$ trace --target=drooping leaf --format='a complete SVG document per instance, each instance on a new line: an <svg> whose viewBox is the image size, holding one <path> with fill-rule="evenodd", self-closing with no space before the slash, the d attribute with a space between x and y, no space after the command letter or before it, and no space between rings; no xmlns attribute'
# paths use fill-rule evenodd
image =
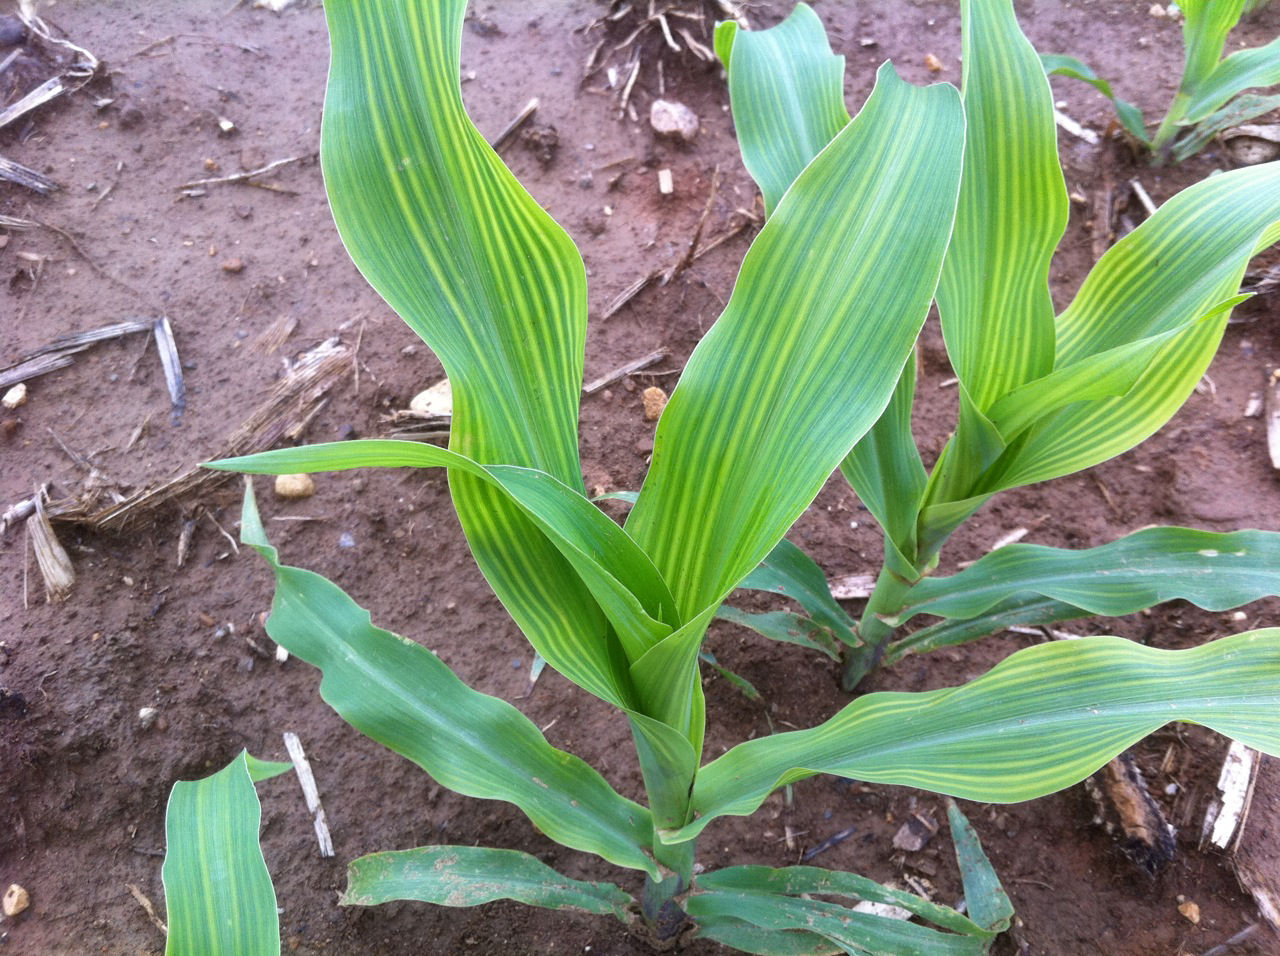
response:
<svg viewBox="0 0 1280 956"><path fill-rule="evenodd" d="M650 561L626 533L581 494L536 469L480 465L456 452L420 442L383 440L355 440L271 451L212 463L213 468L272 474L340 470L361 467L444 467L469 474L494 486L510 500L566 560L599 604L620 639L628 659L636 660L671 631L675 613L672 596ZM534 635L543 639L537 649L570 679L618 706L626 706L631 696L630 682L612 660L605 642L586 646L591 656L582 655L580 646L535 630ZM543 591L541 601L553 604L559 597L554 590ZM540 580L525 582L524 587L536 593Z"/></svg>
<svg viewBox="0 0 1280 956"><path fill-rule="evenodd" d="M752 813L774 788L821 772L863 780L911 786L984 802L1015 802L1043 796L1081 780L1137 740L1173 720L1199 723L1270 754L1280 754L1280 629L1246 632L1186 650L1165 651L1106 636L1054 642L1016 652L987 674L963 686L924 693L874 693L861 697L819 727L744 742L702 768L692 797L697 820L677 832L660 834L668 842L690 840L718 815Z"/></svg>
<svg viewBox="0 0 1280 956"><path fill-rule="evenodd" d="M912 590L900 622L922 613L963 620L981 616L1019 594L1033 594L1082 609L1084 613L1116 616L1131 613L1174 599L1186 600L1206 610L1222 611L1280 593L1280 533L1259 531L1216 533L1176 527L1146 528L1093 549L1071 550L1017 542L992 552L953 576L921 580Z"/></svg>
<svg viewBox="0 0 1280 956"><path fill-rule="evenodd" d="M1140 142L1149 145L1150 138L1145 129L1145 124L1141 111L1133 104L1115 96L1108 81L1101 78L1084 62L1073 57L1056 54L1041 54L1040 59L1047 76L1059 75L1083 81L1111 100L1114 105L1117 117L1126 130Z"/></svg>
<svg viewBox="0 0 1280 956"><path fill-rule="evenodd" d="M885 67L865 108L798 177L748 253L726 312L694 351L658 425L652 466L626 527L670 585L683 617L719 601L764 557L813 498L831 471L885 408L923 321L955 202L963 124L954 90L948 87L913 88Z"/></svg>
<svg viewBox="0 0 1280 956"><path fill-rule="evenodd" d="M691 895L686 902L687 912L700 922L707 919L714 929L730 920L751 925L763 931L771 941L779 939L792 943L784 934L799 931L825 938L842 951L856 953L891 953L897 956L947 956L952 955L979 956L986 951L986 937L949 934L889 916L860 911L838 904L736 885L711 889Z"/></svg>
<svg viewBox="0 0 1280 956"><path fill-rule="evenodd" d="M612 915L627 924L631 918L627 908L634 902L630 895L611 883L585 882L568 878L527 853L511 850L464 846L429 846L413 849L370 854L352 861L348 867L348 885L341 904L368 906L396 900L414 900L455 907L475 906L503 898L549 909L573 909L599 915Z"/></svg>
<svg viewBox="0 0 1280 956"><path fill-rule="evenodd" d="M846 948L835 944L820 934L801 929L788 929L776 930L763 928L752 923L732 916L703 914L697 921L696 937L712 940L737 951L765 956L829 956L850 951Z"/></svg>
<svg viewBox="0 0 1280 956"><path fill-rule="evenodd" d="M783 22L767 30L741 31L731 21L717 27L717 50L725 68L738 141L746 168L761 188L767 213L772 214L785 192L806 166L840 131L851 119L843 99L844 57L833 54L821 21L808 5L800 2Z"/></svg>
<svg viewBox="0 0 1280 956"><path fill-rule="evenodd" d="M910 893L885 886L870 879L851 873L808 866L794 866L777 869L752 865L745 865L713 870L698 877L696 883L699 890L712 892L753 893L786 896L830 896L895 906L952 933L989 939L995 934L955 910Z"/></svg>
<svg viewBox="0 0 1280 956"><path fill-rule="evenodd" d="M1174 162L1180 162L1200 151L1222 133L1280 107L1280 93L1271 95L1255 94L1243 94L1233 99L1220 109L1185 130L1176 140L1171 149L1171 157Z"/></svg>
<svg viewBox="0 0 1280 956"><path fill-rule="evenodd" d="M724 605L717 611L716 618L750 629L767 638L778 642L795 644L819 652L836 661L841 659L840 647L832 633L812 617L794 612L781 611L750 612L728 605Z"/></svg>
<svg viewBox="0 0 1280 956"><path fill-rule="evenodd" d="M269 562L276 576L276 592L266 630L277 643L322 671L321 697L358 731L418 764L445 787L468 796L504 800L518 806L546 835L567 846L597 854L617 865L658 873L646 849L653 842L650 811L617 794L597 772L577 757L551 747L536 726L505 701L471 690L428 648L373 626L369 615L334 584L312 572L282 564L267 540L249 484L242 519L241 538Z"/></svg>
<svg viewBox="0 0 1280 956"><path fill-rule="evenodd" d="M1008 929L1015 911L982 847L976 832L954 800L948 799L946 803L948 818L964 889L967 912L978 926L994 935Z"/></svg>
<svg viewBox="0 0 1280 956"><path fill-rule="evenodd" d="M737 689L746 697L754 702L759 702L763 699L761 694L750 681L733 671L721 665L713 653L704 648L699 654L699 660L711 667L724 679Z"/></svg>
<svg viewBox="0 0 1280 956"><path fill-rule="evenodd" d="M945 619L937 623L902 636L888 645L880 663L887 668L912 653L927 653L942 647L958 645L983 638L1013 627L1036 627L1088 616L1089 611L1043 597L1033 592L1019 592L972 618Z"/></svg>
<svg viewBox="0 0 1280 956"><path fill-rule="evenodd" d="M259 843L261 810L254 783L292 768L291 764L252 760L243 751L226 768L202 780L177 782L172 789L166 814L166 853L162 870L168 921L167 956L196 956L200 954L264 954L280 952L280 935L275 893Z"/></svg>
<svg viewBox="0 0 1280 956"><path fill-rule="evenodd" d="M853 630L854 622L833 597L823 570L801 549L785 538L778 542L765 559L740 582L739 588L774 593L788 598L800 605L829 636L809 635L821 643L833 646L831 638L848 645L854 645L858 642ZM759 630L754 623L739 618L743 612L723 607L717 615Z"/></svg>

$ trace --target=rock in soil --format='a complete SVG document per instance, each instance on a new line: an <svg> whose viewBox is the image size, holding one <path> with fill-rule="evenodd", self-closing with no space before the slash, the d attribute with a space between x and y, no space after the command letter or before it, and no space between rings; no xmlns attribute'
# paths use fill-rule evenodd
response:
<svg viewBox="0 0 1280 956"><path fill-rule="evenodd" d="M644 416L647 421L657 421L661 415L668 401L668 396L660 387L652 386L645 389L642 394L644 409Z"/></svg>
<svg viewBox="0 0 1280 956"><path fill-rule="evenodd" d="M696 114L688 107L681 102L658 99L653 102L650 112L650 125L658 135L668 137L686 143L692 142L699 132L699 120Z"/></svg>
<svg viewBox="0 0 1280 956"><path fill-rule="evenodd" d="M30 904L30 898L27 890L15 883L10 885L3 896L2 906L4 915L11 918L26 910Z"/></svg>
<svg viewBox="0 0 1280 956"><path fill-rule="evenodd" d="M310 497L316 492L314 482L309 474L289 474L276 476L274 488L277 496L286 499L298 499Z"/></svg>

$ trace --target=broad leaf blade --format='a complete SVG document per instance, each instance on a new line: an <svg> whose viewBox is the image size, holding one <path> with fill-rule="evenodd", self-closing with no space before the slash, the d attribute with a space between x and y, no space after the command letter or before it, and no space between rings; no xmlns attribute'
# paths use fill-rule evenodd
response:
<svg viewBox="0 0 1280 956"><path fill-rule="evenodd" d="M259 844L261 809L244 751L224 769L202 780L174 784L166 813L166 853L162 871L168 920L167 956L232 953L259 954L280 953L280 935L275 893ZM260 772L266 772L261 762L256 762Z"/></svg>
<svg viewBox="0 0 1280 956"><path fill-rule="evenodd" d="M468 796L504 800L517 806L548 836L566 846L598 854L617 865L658 873L646 850L653 840L650 812L616 793L595 770L573 755L551 747L535 726L509 703L467 688L429 649L371 625L370 616L335 585L315 573L281 564L262 527L250 485L246 491L241 537L271 564L278 584L267 629L273 640L323 672L320 694L352 727L418 764L445 787Z"/></svg>
<svg viewBox="0 0 1280 956"><path fill-rule="evenodd" d="M1235 298L1249 258L1280 238L1280 163L1272 163L1213 176L1177 194L1136 230L1112 247L1091 271L1071 305L1057 318L1057 369L1125 343L1183 328L1166 343L1135 385L1120 397L1068 406L1037 424L1021 447L1008 454L984 479L981 491L989 492L1068 474L1107 460L1149 437L1183 404L1213 357L1229 314L1220 307Z"/></svg>
<svg viewBox="0 0 1280 956"><path fill-rule="evenodd" d="M780 611L750 612L728 605L723 605L716 613L717 618L752 630L764 637L777 642L794 644L817 651L838 662L841 658L840 646L832 633L811 617L793 612Z"/></svg>
<svg viewBox="0 0 1280 956"><path fill-rule="evenodd" d="M1272 86L1280 82L1280 36L1264 46L1237 51L1218 63L1206 79L1195 88L1188 104L1184 124L1197 124L1222 107L1233 97L1247 89Z"/></svg>
<svg viewBox="0 0 1280 956"><path fill-rule="evenodd" d="M465 0L402 0L393 4L334 0L325 5L332 51L321 138L321 159L335 222L353 260L373 286L438 355L452 383L454 405L449 447L479 463L532 467L581 492L582 488L576 440L586 321L585 268L571 240L519 184L468 119L460 96L459 63ZM599 672L610 659L608 624L580 577L560 553L498 489L473 476L456 473L449 480L460 521L481 570L526 635L541 652L555 642L566 648L555 664L580 656ZM597 676L589 689L602 694L602 684L625 682L621 669L613 665L610 677ZM565 675L578 682L584 675L571 669Z"/></svg>
<svg viewBox="0 0 1280 956"><path fill-rule="evenodd" d="M1051 90L1038 56L1018 27L1010 0L966 0L962 4L963 71L962 86L968 133L960 201L954 237L948 251L937 298L944 336L953 367L979 411L1015 387L1049 372L1053 366L1053 309L1048 286L1049 261L1066 227L1068 205L1065 182L1058 162Z"/></svg>
<svg viewBox="0 0 1280 956"><path fill-rule="evenodd" d="M1018 542L992 552L953 576L925 579L913 588L902 622L921 612L964 621L983 615L1019 594L1033 594L1077 607L1084 613L1117 616L1134 612L1177 598L1216 612L1280 593L1280 533L1259 531L1216 533L1178 527L1160 527L1141 530L1099 547L1074 551Z"/></svg>
<svg viewBox="0 0 1280 956"><path fill-rule="evenodd" d="M851 119L843 99L844 57L833 54L821 21L809 6L800 2L782 23L763 31L743 31L722 26L717 32L717 46L726 69L736 132L745 166L760 187L767 212L771 214L791 184L814 157L826 146Z"/></svg>
<svg viewBox="0 0 1280 956"><path fill-rule="evenodd" d="M715 941L736 951L764 956L831 956L849 951L844 947L838 946L825 937L806 930L768 930L732 916L714 916L704 914L697 920L696 937Z"/></svg>
<svg viewBox="0 0 1280 956"><path fill-rule="evenodd" d="M468 846L429 846L407 850L375 853L358 858L348 865L348 887L341 901L343 905L371 906L395 900L414 900L455 907L474 906L503 898L548 909L573 909L599 915L612 915L625 923L631 921L628 906L633 903L631 896L613 884L580 881L568 878L525 852Z"/></svg>
<svg viewBox="0 0 1280 956"><path fill-rule="evenodd" d="M987 674L963 686L924 693L875 693L859 698L821 726L744 742L701 769L694 789L693 806L698 818L678 833L661 835L669 842L691 839L715 816L752 813L774 788L821 772L864 780L911 786L983 802L1016 802L1042 796L1080 781L1132 743L1173 720L1200 723L1269 754L1280 754L1280 630L1259 630L1225 638L1185 651L1163 651L1109 636L1055 642L1018 651Z"/></svg>
<svg viewBox="0 0 1280 956"><path fill-rule="evenodd" d="M716 604L767 554L817 493L825 479L885 407L925 316L954 207L964 125L954 91L948 87L912 88L885 67L866 107L801 174L751 247L727 309L694 352L658 426L652 467L626 526L671 587L683 618Z"/></svg>

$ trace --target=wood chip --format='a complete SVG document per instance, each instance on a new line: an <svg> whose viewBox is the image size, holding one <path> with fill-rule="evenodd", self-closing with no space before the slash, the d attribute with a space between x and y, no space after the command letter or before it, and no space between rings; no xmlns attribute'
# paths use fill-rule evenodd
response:
<svg viewBox="0 0 1280 956"><path fill-rule="evenodd" d="M661 168L657 172L659 191L661 195L670 195L674 193L674 184L672 171L668 168Z"/></svg>
<svg viewBox="0 0 1280 956"><path fill-rule="evenodd" d="M47 603L56 603L65 599L74 585L76 578L74 568L67 553L58 540L44 508L46 493L42 488L34 497L34 514L28 518L27 525L38 566L44 582Z"/></svg>
<svg viewBox="0 0 1280 956"><path fill-rule="evenodd" d="M1276 369L1270 376L1267 387L1264 393L1264 401L1267 435L1268 452L1273 468L1280 470L1280 369Z"/></svg>
<svg viewBox="0 0 1280 956"><path fill-rule="evenodd" d="M1223 762L1218 779L1219 798L1214 800L1207 810L1202 831L1202 846L1206 840L1221 849L1227 848L1236 834L1242 831L1248 812L1258 769L1258 753L1238 741L1232 741Z"/></svg>
<svg viewBox="0 0 1280 956"><path fill-rule="evenodd" d="M582 390L584 395L590 395L602 390L631 374L646 368L668 357L668 351L663 347L639 358L626 363L595 379L585 385Z"/></svg>
<svg viewBox="0 0 1280 956"><path fill-rule="evenodd" d="M865 574L853 574L830 580L828 586L832 597L837 600L865 599L869 597L874 587L875 581L875 575Z"/></svg>

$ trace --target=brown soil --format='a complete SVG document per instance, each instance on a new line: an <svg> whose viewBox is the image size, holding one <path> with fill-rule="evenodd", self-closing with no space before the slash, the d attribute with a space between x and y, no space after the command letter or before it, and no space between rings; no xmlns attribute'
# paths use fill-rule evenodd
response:
<svg viewBox="0 0 1280 956"><path fill-rule="evenodd" d="M320 5L302 2L278 14L223 0L160 4L128 0L65 0L46 11L59 28L106 61L106 78L2 132L0 151L65 185L49 200L0 183L0 213L36 218L67 231L12 232L0 250L1 362L61 335L134 316L170 316L187 372L188 411L172 425L160 363L139 337L94 347L69 368L34 380L15 435L1 440L0 506L25 498L37 482L73 494L85 480L51 433L121 484L146 485L202 459L261 401L290 356L334 335L359 348L360 377L343 383L306 434L310 441L379 433L378 417L439 377L440 365L355 273L329 221L316 152L327 48ZM172 782L219 768L244 746L260 757L282 759L281 731L298 731L312 759L338 854L322 860L293 778L262 785L264 850L276 883L287 949L301 953L645 953L615 921L495 904L463 911L407 903L368 909L337 907L347 861L369 851L445 842L524 848L575 877L630 880L604 864L552 845L509 805L463 800L350 729L319 700L315 670L254 654L271 591L267 569L200 518L187 565L177 568L178 509L113 535L62 527L80 579L65 604L45 605L21 530L0 544L0 686L0 885L19 882L31 892L31 909L0 927L4 953L160 953L164 942L124 884L160 903L164 805ZM536 124L555 127L560 146L548 164L522 142L505 150L507 163L580 243L591 277L587 378L665 345L672 358L583 404L582 445L588 487L638 488L645 468L641 387L673 384L683 361L725 302L750 233L722 245L666 288L651 288L606 322L596 319L619 290L682 255L718 167L723 180L707 228L720 231L755 192L737 157L723 84L713 69L666 63L666 90L701 115L703 132L689 149L655 142L645 123L618 119L600 75L578 84L593 39L577 31L603 9L589 0L485 3L464 44L465 95L482 132L496 134L532 95L541 98ZM454 519L441 473L319 475L314 499L280 503L259 483L268 528L286 559L332 577L388 627L429 645L474 688L513 700L559 745L582 755L627 794L639 795L627 729L617 715L550 672L523 698L531 653L474 567ZM1154 881L1138 874L1099 827L1081 787L1022 806L966 805L1020 916L1003 952L1140 954L1203 953L1260 918L1224 855L1197 850L1200 823L1226 744L1208 731L1167 727L1136 750L1154 791L1180 829L1177 860ZM1029 541L1083 548L1157 521L1215 529L1280 528L1280 497L1260 420L1242 412L1280 358L1275 294L1242 308L1211 371L1212 382L1151 442L1087 474L1002 496L953 541L948 563L974 558L1008 530L1025 525ZM754 817L717 822L702 841L703 863L787 863L846 827L854 834L812 862L885 879L922 878L945 903L960 896L945 828L920 854L899 854L890 840L913 809L945 818L935 795L819 778L777 795ZM1083 54L1153 116L1172 96L1180 61L1179 27L1148 15L1146 0L1018 4L1024 26L1040 49ZM778 725L812 726L843 704L832 666L720 624L709 637L716 655L763 691L768 712L714 677L707 680L710 753ZM959 80L957 12L950 2L821 4L837 50L848 57L850 103L860 102L885 57L913 81ZM846 484L834 480L791 533L833 576L873 569L880 538ZM1069 188L1085 197L1136 175L1158 202L1226 162L1216 149L1175 171L1158 171L1063 136ZM1246 608L1242 620L1180 605L1081 629L1181 647L1275 619L1273 600ZM877 688L921 689L966 681L1028 639L1009 636L907 662L873 680ZM917 424L927 456L935 455L952 421L954 396L937 326L926 329ZM1065 304L1091 260L1089 210L1075 203L1053 286ZM283 192L230 184L184 199L179 183L303 155L271 179ZM1273 848L1280 837L1280 801L1266 788L1256 798L1247 841ZM1109 108L1092 90L1054 82L1075 119L1102 130ZM240 496L234 483L196 502L233 531ZM255 343L282 316L299 326L278 353ZM1280 940L1262 928L1234 952L1279 952ZM1255 44L1280 32L1275 5L1245 35ZM642 119L657 91L654 75L642 75L633 94ZM775 23L784 4L765 4L751 13L758 25ZM656 168L674 171L675 196L658 195ZM1198 925L1178 913L1184 898L1200 905ZM136 719L143 706L161 714L149 730ZM932 52L946 68L933 77L923 63ZM720 951L695 941L685 953Z"/></svg>

